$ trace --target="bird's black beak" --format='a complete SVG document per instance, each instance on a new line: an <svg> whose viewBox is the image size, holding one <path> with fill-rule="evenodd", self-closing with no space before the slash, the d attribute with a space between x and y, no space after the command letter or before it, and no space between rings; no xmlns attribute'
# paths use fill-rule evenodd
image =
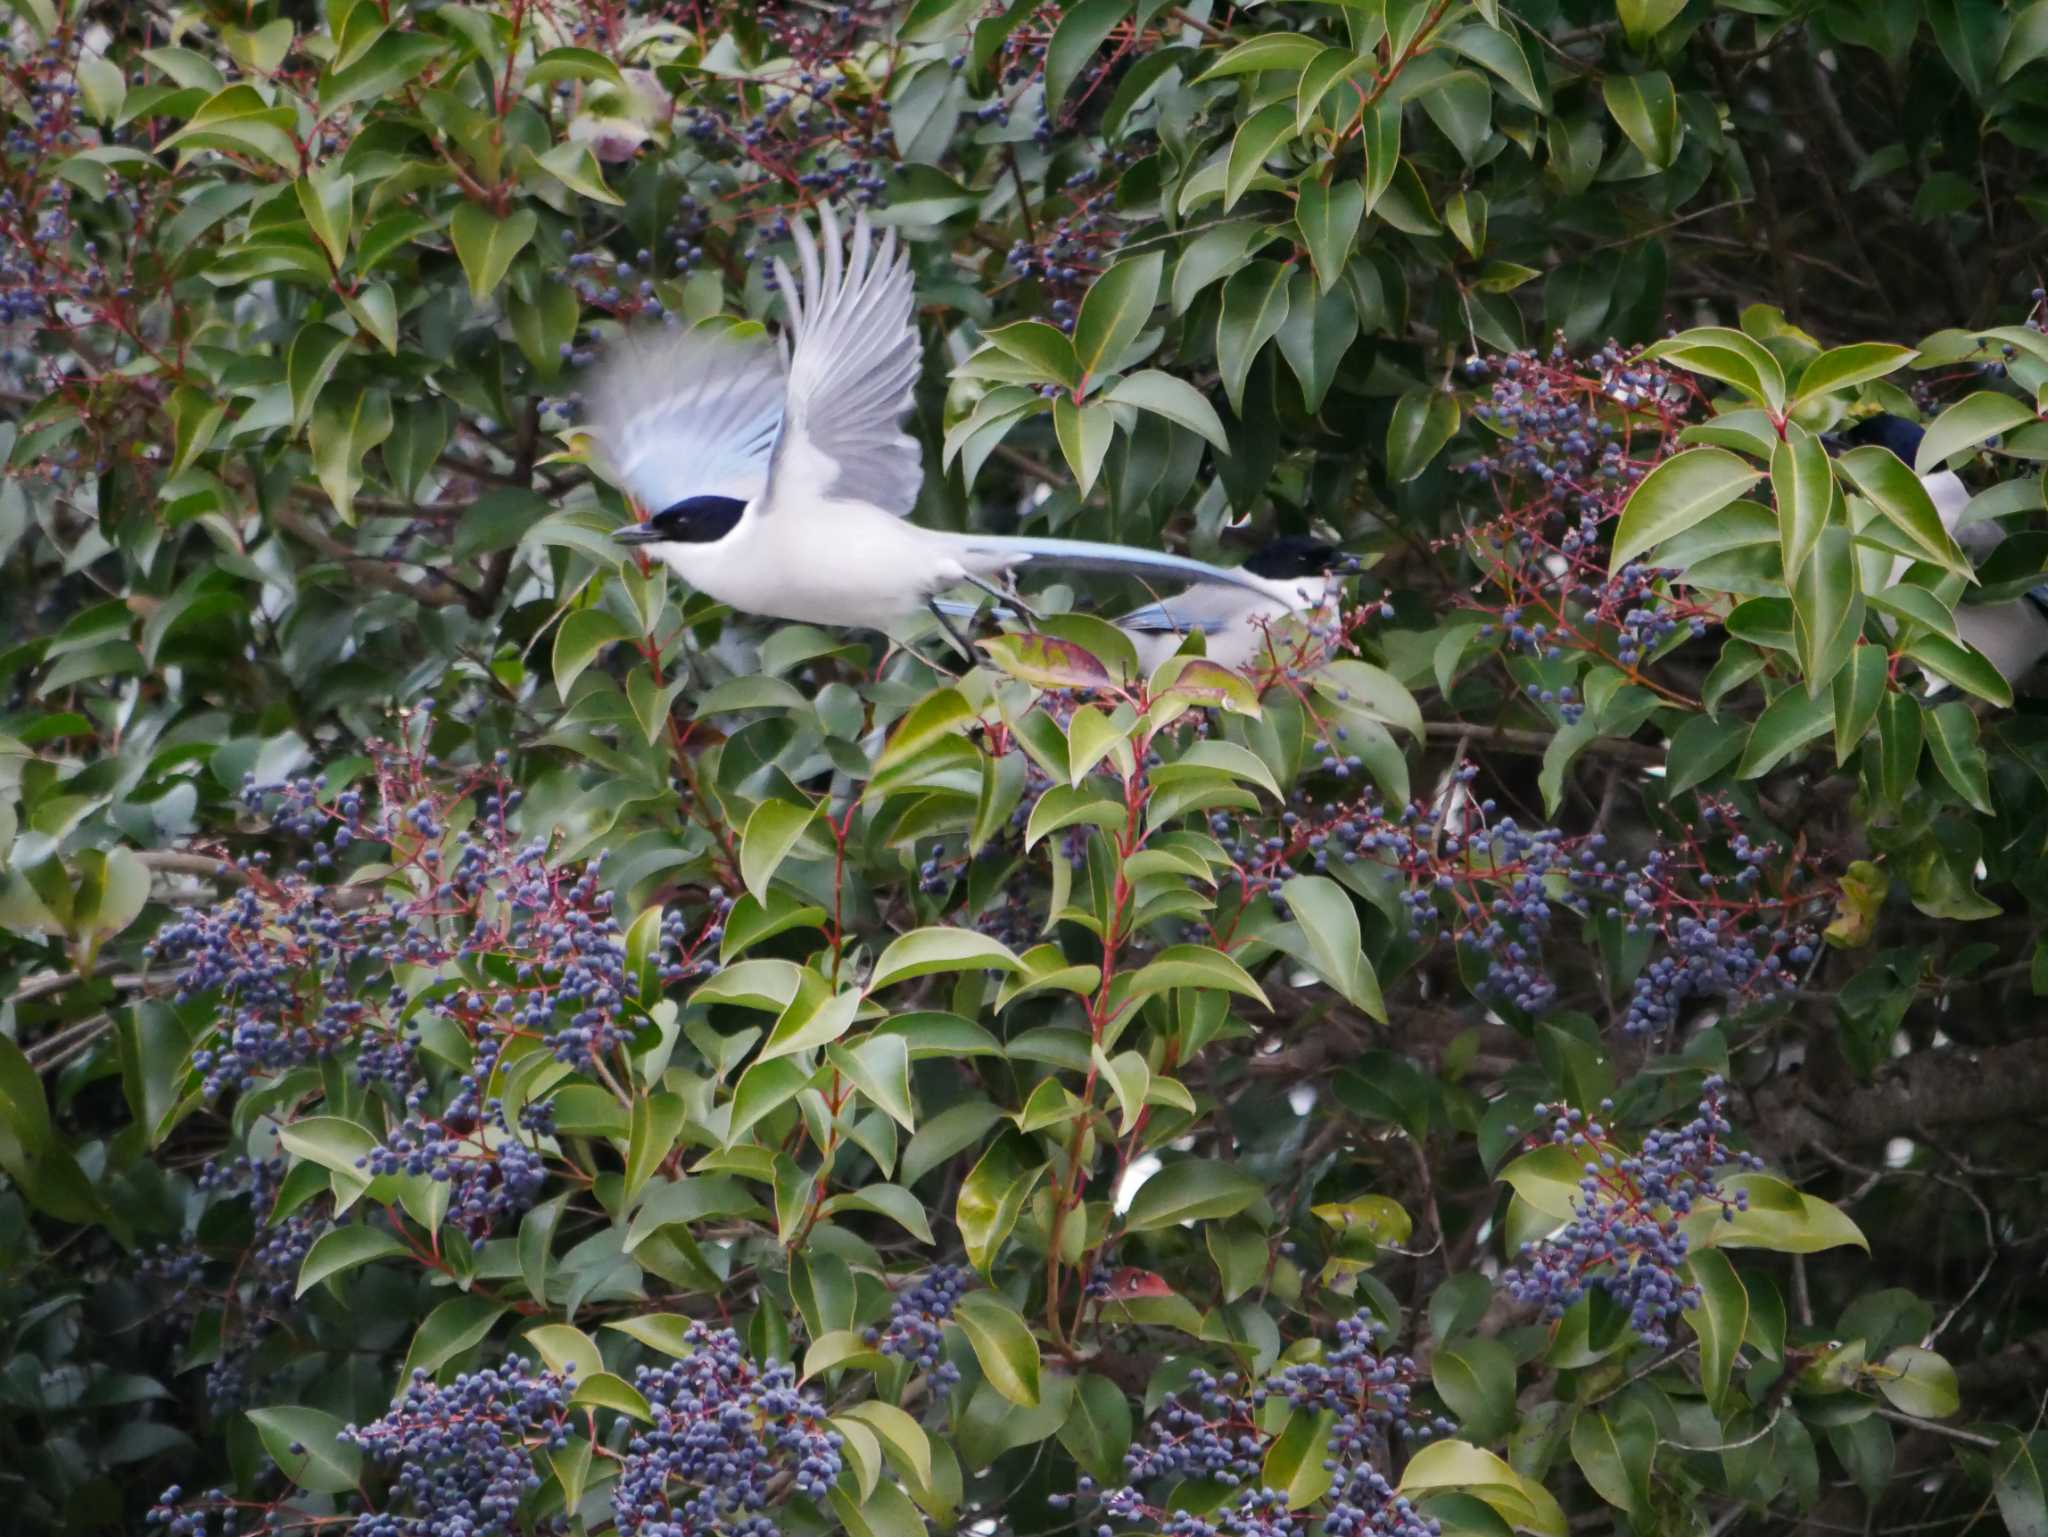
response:
<svg viewBox="0 0 2048 1537"><path fill-rule="evenodd" d="M612 531L611 538L616 543L629 546L638 546L661 542L665 535L650 522L626 524Z"/></svg>

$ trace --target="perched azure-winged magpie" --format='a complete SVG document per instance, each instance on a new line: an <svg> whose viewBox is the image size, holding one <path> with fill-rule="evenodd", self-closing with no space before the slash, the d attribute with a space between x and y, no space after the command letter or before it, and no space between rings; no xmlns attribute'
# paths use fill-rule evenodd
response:
<svg viewBox="0 0 2048 1537"><path fill-rule="evenodd" d="M1279 651L1286 641L1270 639L1278 626L1291 617L1317 617L1335 609L1341 574L1354 560L1332 546L1292 535L1275 539L1246 559L1238 571L1257 579L1257 590L1244 583L1197 582L1173 597L1149 603L1114 620L1132 641L1141 670L1147 674L1179 649L1188 634L1204 635L1204 656L1238 671ZM936 606L947 617L969 617L979 611L977 604L941 599ZM1012 611L1000 605L986 611L1003 621L1015 617Z"/></svg>
<svg viewBox="0 0 2048 1537"><path fill-rule="evenodd" d="M1316 615L1335 608L1341 571L1351 562L1338 548L1306 538L1291 536L1274 540L1246 560L1240 570L1257 578L1260 592L1249 591L1247 584L1195 583L1176 596L1158 601L1119 617L1115 622L1133 638L1141 665L1147 672L1178 650L1186 634L1204 634L1206 657L1237 670L1265 659L1285 643L1274 638L1275 629L1291 617Z"/></svg>
<svg viewBox="0 0 2048 1537"><path fill-rule="evenodd" d="M919 446L900 427L922 364L910 267L892 232L877 239L862 214L845 242L829 207L821 212L822 251L802 224L795 229L799 276L778 259L775 270L790 315L781 353L764 341L708 329L664 330L627 337L602 360L590 390L589 426L612 474L654 515L613 534L622 543L645 546L696 588L739 610L775 618L901 634L930 612L967 652L936 596L964 583L1004 597L1014 569L1026 564L1237 586L1264 597L1263 578L1164 552L1084 541L932 531L907 521L924 476Z"/></svg>

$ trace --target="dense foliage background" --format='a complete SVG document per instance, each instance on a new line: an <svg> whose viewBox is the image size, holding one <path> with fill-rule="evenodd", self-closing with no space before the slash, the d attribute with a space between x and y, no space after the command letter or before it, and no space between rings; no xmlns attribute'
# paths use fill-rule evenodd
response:
<svg viewBox="0 0 2048 1537"><path fill-rule="evenodd" d="M2048 743L2041 713L1955 636L1957 603L2010 600L2041 577L2048 6L1979 0L1359 0L1355 3L237 0L177 5L10 0L0 54L0 549L6 560L0 830L0 1489L7 1531L675 1532L1290 1537L1442 1532L2048 1531L2044 1153ZM929 448L920 520L1158 543L1232 560L1274 533L1319 533L1360 558L1341 623L1287 636L1253 679L1181 659L1146 679L1099 620L1059 617L952 680L855 637L737 619L607 541L628 509L583 463L578 372L619 325L777 320L765 275L794 218L819 202L864 206L912 245L929 359L912 429ZM2003 538L1974 574L1911 473L1949 462ZM1933 422L1917 466L1818 436L1878 407ZM1142 596L1051 590L1052 611Z"/></svg>

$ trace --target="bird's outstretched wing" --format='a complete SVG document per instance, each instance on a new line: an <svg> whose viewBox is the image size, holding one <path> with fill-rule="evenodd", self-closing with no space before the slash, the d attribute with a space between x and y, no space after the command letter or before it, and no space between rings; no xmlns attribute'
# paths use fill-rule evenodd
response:
<svg viewBox="0 0 2048 1537"><path fill-rule="evenodd" d="M749 502L766 490L771 456L782 421L785 385L781 358L765 336L706 326L692 329L666 328L631 333L612 345L601 359L589 385L587 422L615 479L655 512L693 496L726 496Z"/></svg>
<svg viewBox="0 0 2048 1537"><path fill-rule="evenodd" d="M822 256L808 229L799 223L794 232L801 280L778 257L774 269L790 313L790 350L785 418L772 463L773 505L791 499L826 498L866 502L901 516L911 511L923 479L920 449L899 427L921 366L921 344L913 321L914 291L907 253L899 251L893 232L877 241L864 215L857 215L849 242L844 242L829 206L821 210Z"/></svg>

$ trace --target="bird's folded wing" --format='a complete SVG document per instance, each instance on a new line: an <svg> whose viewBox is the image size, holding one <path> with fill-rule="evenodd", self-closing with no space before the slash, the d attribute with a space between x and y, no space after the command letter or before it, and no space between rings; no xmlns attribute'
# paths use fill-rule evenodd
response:
<svg viewBox="0 0 2048 1537"><path fill-rule="evenodd" d="M784 378L780 356L765 336L712 327L650 330L625 336L604 354L589 385L587 423L614 478L655 512L695 496L726 496L749 502L763 493L783 412Z"/></svg>
<svg viewBox="0 0 2048 1537"><path fill-rule="evenodd" d="M907 254L898 249L893 232L877 241L864 215L858 216L848 245L828 207L821 212L822 253L803 224L794 229L800 278L777 258L776 278L789 308L791 343L785 420L773 454L771 507L831 499L865 502L901 516L911 511L923 480L920 448L900 427L922 364L921 344L914 322L914 287Z"/></svg>
<svg viewBox="0 0 2048 1537"><path fill-rule="evenodd" d="M1190 614L1175 599L1148 604L1118 617L1115 622L1120 628L1137 633L1177 634L1182 635L1191 633L1216 634L1228 628L1231 620L1225 618Z"/></svg>

